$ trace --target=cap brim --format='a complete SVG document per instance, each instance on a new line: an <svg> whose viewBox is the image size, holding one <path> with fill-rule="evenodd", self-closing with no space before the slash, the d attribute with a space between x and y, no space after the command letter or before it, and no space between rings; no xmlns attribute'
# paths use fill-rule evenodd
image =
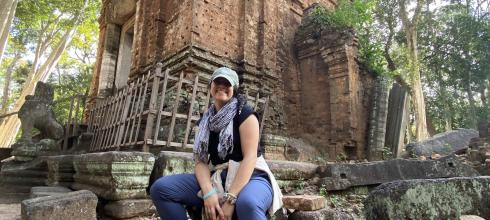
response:
<svg viewBox="0 0 490 220"><path fill-rule="evenodd" d="M213 77L210 82L210 83L216 79L221 77L226 79L230 84L231 85L234 87L236 86L233 84L233 81L229 76L225 75L218 75L214 77Z"/></svg>

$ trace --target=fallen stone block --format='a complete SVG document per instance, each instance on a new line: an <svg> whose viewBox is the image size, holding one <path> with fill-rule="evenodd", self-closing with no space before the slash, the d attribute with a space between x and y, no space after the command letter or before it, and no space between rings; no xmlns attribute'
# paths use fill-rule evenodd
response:
<svg viewBox="0 0 490 220"><path fill-rule="evenodd" d="M318 184L328 190L343 190L353 186L375 185L398 180L417 179L424 179L443 178L469 176L479 176L478 172L468 165L463 163L453 155L451 155L435 160L421 160L397 159L393 160L353 164L332 164L321 166L318 170L319 175L322 179Z"/></svg>
<svg viewBox="0 0 490 220"><path fill-rule="evenodd" d="M65 194L42 197L30 199L22 201L21 206L22 220L46 220L44 219L56 220L96 220L96 208L98 200L95 194L86 190L71 192Z"/></svg>
<svg viewBox="0 0 490 220"><path fill-rule="evenodd" d="M46 196L56 195L72 192L72 190L68 188L64 187L46 187L43 186L39 187L32 187L31 189L30 198L34 198Z"/></svg>
<svg viewBox="0 0 490 220"><path fill-rule="evenodd" d="M67 187L72 185L74 181L73 177L75 170L73 165L73 161L74 155L61 155L59 156L52 156L46 157L47 166L48 170L48 175L46 185L51 186L67 186Z"/></svg>
<svg viewBox="0 0 490 220"><path fill-rule="evenodd" d="M295 196L284 196L282 200L285 208L297 210L302 211L313 211L325 208L325 199L323 196L307 195L297 195Z"/></svg>
<svg viewBox="0 0 490 220"><path fill-rule="evenodd" d="M463 215L477 215L487 219L490 218L490 183L490 177L458 177L446 179L426 179L397 181L380 185L370 193L364 202L366 219L380 220L389 219L458 219Z"/></svg>
<svg viewBox="0 0 490 220"><path fill-rule="evenodd" d="M124 219L136 217L140 217L151 216L156 213L156 209L151 199L140 199L138 200L121 200L108 203L104 208L105 214L114 218L120 219Z"/></svg>
<svg viewBox="0 0 490 220"><path fill-rule="evenodd" d="M339 210L328 208L324 208L319 210L313 211L296 211L289 216L287 220L306 220L304 219L313 220L353 220L354 218L350 215L346 213Z"/></svg>
<svg viewBox="0 0 490 220"><path fill-rule="evenodd" d="M105 199L110 200L139 199L147 198L146 189L149 183L149 179L155 160L154 156L150 153L138 152L114 152L109 152L85 154L75 157L73 162L76 173L73 177L75 181L71 187L75 189L86 189L95 193L99 196Z"/></svg>
<svg viewBox="0 0 490 220"><path fill-rule="evenodd" d="M423 141L408 144L406 147L407 155L424 156L430 156L436 153L442 155L448 155L454 152L462 150L468 148L471 139L477 137L478 137L478 131L471 129L459 129L437 134L430 138Z"/></svg>
<svg viewBox="0 0 490 220"><path fill-rule="evenodd" d="M314 177L319 166L311 163L299 162L286 161L274 160L270 160L266 162L277 180L306 180Z"/></svg>

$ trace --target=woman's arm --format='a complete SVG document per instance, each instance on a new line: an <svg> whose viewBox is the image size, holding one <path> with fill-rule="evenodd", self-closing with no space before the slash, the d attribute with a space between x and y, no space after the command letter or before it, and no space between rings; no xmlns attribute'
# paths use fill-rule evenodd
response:
<svg viewBox="0 0 490 220"><path fill-rule="evenodd" d="M199 184L201 188L202 195L205 195L213 189L210 178L210 171L208 165L200 161L197 161L195 167L195 174ZM204 200L205 212L208 218L214 220L219 218L224 219L224 215L219 203L219 199L216 193Z"/></svg>
<svg viewBox="0 0 490 220"><path fill-rule="evenodd" d="M243 158L237 171L235 178L230 187L229 192L237 196L250 179L256 164L257 156L257 151L259 140L259 125L258 120L256 116L252 114L240 125L239 130L240 135Z"/></svg>
<svg viewBox="0 0 490 220"><path fill-rule="evenodd" d="M212 190L212 186L210 178L210 171L208 165L202 162L203 161L197 161L195 165L195 174L202 191L203 195Z"/></svg>

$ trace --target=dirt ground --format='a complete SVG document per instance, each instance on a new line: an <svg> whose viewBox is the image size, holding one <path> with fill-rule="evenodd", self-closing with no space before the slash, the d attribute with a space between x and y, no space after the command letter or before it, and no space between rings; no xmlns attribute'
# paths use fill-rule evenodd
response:
<svg viewBox="0 0 490 220"><path fill-rule="evenodd" d="M0 192L0 220L20 220L21 218L21 205L20 203L24 197L25 196L14 195L6 193Z"/></svg>

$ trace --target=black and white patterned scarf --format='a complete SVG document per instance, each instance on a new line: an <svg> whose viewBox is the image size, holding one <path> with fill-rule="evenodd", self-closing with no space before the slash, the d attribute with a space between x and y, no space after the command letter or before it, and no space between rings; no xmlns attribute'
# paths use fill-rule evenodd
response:
<svg viewBox="0 0 490 220"><path fill-rule="evenodd" d="M209 107L208 111L206 111L201 119L199 126L199 129L195 137L193 149L195 156L200 160L207 163L208 159L208 153L209 139L210 131L219 132L218 156L223 160L229 153L233 152L233 119L237 112L238 102L237 98L233 97L230 101L217 112L216 111L213 104Z"/></svg>

